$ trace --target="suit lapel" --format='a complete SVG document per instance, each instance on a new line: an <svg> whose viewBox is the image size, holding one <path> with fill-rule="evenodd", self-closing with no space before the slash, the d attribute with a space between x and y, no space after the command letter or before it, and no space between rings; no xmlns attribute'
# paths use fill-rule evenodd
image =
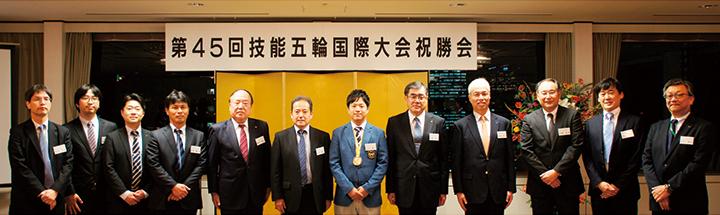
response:
<svg viewBox="0 0 720 215"><path fill-rule="evenodd" d="M231 144L231 146L240 156L240 161L247 165L247 163L243 158L242 160L242 155L240 150L238 136L236 132L236 129L233 122L234 119L231 118L224 123L226 123L225 128L226 129L224 133L228 136L224 137L226 138L228 144Z"/></svg>
<svg viewBox="0 0 720 215"><path fill-rule="evenodd" d="M677 147L678 147L680 138L682 136L686 136L686 135L693 126L694 128L695 120L695 119L691 113L685 120L682 124L680 128L678 128L676 135L673 139L672 142L670 149L666 154L665 160L669 159ZM669 119L668 119L665 128L667 129L663 129L665 134L665 137L667 137L669 130L670 126L670 122Z"/></svg>
<svg viewBox="0 0 720 215"><path fill-rule="evenodd" d="M120 139L119 147L125 152L128 163L132 165L132 152L130 149L129 142L129 138L127 132L128 132L126 127L124 125L119 135ZM113 144L117 144L119 143L115 143Z"/></svg>
<svg viewBox="0 0 720 215"><path fill-rule="evenodd" d="M542 133L544 137L547 142L549 147L551 147L551 150L554 144L555 143L551 142L550 133L547 126L548 122L543 110L542 111L542 108L537 110L538 111L536 115L535 116L537 121L542 122L542 125L540 126L544 132ZM556 115L556 119L558 118Z"/></svg>
<svg viewBox="0 0 720 215"><path fill-rule="evenodd" d="M490 124L491 125L489 133L490 138L488 150L487 155L488 158L491 157L495 144L498 141L497 136L497 132L499 125L498 126L499 121L496 115L491 113L491 118L492 120Z"/></svg>
<svg viewBox="0 0 720 215"><path fill-rule="evenodd" d="M248 141L248 150L249 148L248 157L248 164L254 162L254 155L256 154L257 148L257 144L255 141L256 135L258 135L258 128L256 123L255 120L250 120L252 119L248 118L248 135L247 133Z"/></svg>
<svg viewBox="0 0 720 215"><path fill-rule="evenodd" d="M55 157L56 155L54 151L54 146L58 145L59 143L58 136L58 126L53 123L49 121L48 122L48 153L50 161L51 166L52 165L51 169L53 173L53 175L57 175L58 170L57 169L58 165L54 162L56 161Z"/></svg>
<svg viewBox="0 0 720 215"><path fill-rule="evenodd" d="M351 123L346 124L343 129L343 133L345 133L346 138L346 144L348 144L350 150L351 148L353 156L355 153L355 146L354 133L353 128Z"/></svg>
<svg viewBox="0 0 720 215"><path fill-rule="evenodd" d="M84 150L92 157L99 157L97 156L93 156L89 144L90 144L87 139L82 122L78 117L75 122L71 124L73 126L69 126L71 131L73 132L80 138L81 142L82 149L79 149L80 150ZM77 148L73 150L78 150Z"/></svg>
<svg viewBox="0 0 720 215"><path fill-rule="evenodd" d="M32 144L31 144L40 157L42 157L42 154L40 149L38 135L36 129L32 120L29 120L25 122L25 129L24 129L27 136L30 137Z"/></svg>
<svg viewBox="0 0 720 215"><path fill-rule="evenodd" d="M432 113L426 112L425 115L424 123L423 128L423 133L420 146L419 151L420 154L413 154L415 155L416 159L417 157L421 157L421 153L428 150L429 144L429 136L430 132L433 132L434 119L430 114ZM410 143L413 144L411 150L413 153L415 152L414 147L414 143ZM412 133L410 133L410 140L412 140ZM408 122L407 126L409 124L409 120Z"/></svg>
<svg viewBox="0 0 720 215"><path fill-rule="evenodd" d="M621 112L618 117L616 125L614 129L613 135L613 139L611 147L610 157L608 165L609 168L614 162L614 157L618 156L619 151L621 148L620 144L622 139L621 132L625 127L626 122L627 124L627 119L625 116L624 112Z"/></svg>
<svg viewBox="0 0 720 215"><path fill-rule="evenodd" d="M479 133L479 126L474 114L467 116L467 120L469 121L470 132L473 137L474 142L481 152L485 153L480 134Z"/></svg>
<svg viewBox="0 0 720 215"><path fill-rule="evenodd" d="M404 136L405 137L401 139L407 140L411 140L409 141L402 141L401 146L404 150L409 151L411 155L416 158L418 155L415 151L414 140L411 126L412 126L408 117L407 114L403 114L400 118L400 125L399 131L402 136ZM425 120L425 124L423 134L425 134L427 129L427 123L428 117L426 112ZM423 142L424 142L425 138L423 136L422 141ZM422 147L423 144L421 144L421 149Z"/></svg>

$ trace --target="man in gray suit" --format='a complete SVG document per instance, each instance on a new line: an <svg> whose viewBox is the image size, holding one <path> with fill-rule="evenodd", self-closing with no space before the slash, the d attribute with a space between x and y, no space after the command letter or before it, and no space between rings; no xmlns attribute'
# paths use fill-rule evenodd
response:
<svg viewBox="0 0 720 215"><path fill-rule="evenodd" d="M313 107L311 98L298 95L291 103L291 118L293 122L293 126L275 134L274 142L271 151L271 182L272 194L276 209L282 214L321 214L329 208L332 200L332 176L330 172L327 150L329 150L330 138L328 133L310 126L310 122L313 116L312 111Z"/></svg>
<svg viewBox="0 0 720 215"><path fill-rule="evenodd" d="M398 206L400 214L436 214L437 207L444 205L448 188L448 141L445 136L444 119L426 111L428 96L427 87L419 81L414 81L405 86L404 94L409 109L389 118L387 125L387 138L389 162L387 175L386 190L390 203Z"/></svg>
<svg viewBox="0 0 720 215"><path fill-rule="evenodd" d="M207 155L203 133L187 126L186 122L189 114L189 97L181 91L174 90L165 98L165 112L169 118L170 124L152 132L153 138L147 146L147 166L154 183L150 190L149 207L154 213L163 214L196 214L198 209L202 208L202 199L200 189L200 180L203 174Z"/></svg>
<svg viewBox="0 0 720 215"><path fill-rule="evenodd" d="M558 82L551 77L538 82L536 91L538 100L542 108L529 114L524 118L521 133L521 144L523 152L523 157L528 164L527 192L531 197L533 214L579 214L579 204L578 197L584 190L582 179L578 162L584 138L583 125L578 112L558 105L561 94L558 88Z"/></svg>

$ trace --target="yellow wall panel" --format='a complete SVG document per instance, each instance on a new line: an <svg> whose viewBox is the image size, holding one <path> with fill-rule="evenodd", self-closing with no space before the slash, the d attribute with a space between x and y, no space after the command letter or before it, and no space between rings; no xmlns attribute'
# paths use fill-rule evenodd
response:
<svg viewBox="0 0 720 215"><path fill-rule="evenodd" d="M285 111L289 113L291 100L298 95L302 95L310 97L313 101L313 118L311 122L311 126L318 128L329 133L334 129L350 121L345 103L347 95L353 89L353 75L350 71L345 73L318 74L300 73L286 73L286 97L284 101L288 106ZM289 114L287 122L283 127L288 127L292 125Z"/></svg>

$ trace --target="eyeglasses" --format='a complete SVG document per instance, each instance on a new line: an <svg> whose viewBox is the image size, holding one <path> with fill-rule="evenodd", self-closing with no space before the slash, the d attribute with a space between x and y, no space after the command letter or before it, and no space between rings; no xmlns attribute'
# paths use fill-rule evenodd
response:
<svg viewBox="0 0 720 215"><path fill-rule="evenodd" d="M668 100L670 100L674 98L679 99L681 99L689 95L685 93L677 93L675 94L665 94L663 97Z"/></svg>
<svg viewBox="0 0 720 215"><path fill-rule="evenodd" d="M99 98L95 96L84 96L80 98L82 99L80 100L91 101L99 101Z"/></svg>
<svg viewBox="0 0 720 215"><path fill-rule="evenodd" d="M417 99L421 101L425 100L426 98L427 100L427 96L420 94L411 94L406 97L410 98L411 100L415 100Z"/></svg>

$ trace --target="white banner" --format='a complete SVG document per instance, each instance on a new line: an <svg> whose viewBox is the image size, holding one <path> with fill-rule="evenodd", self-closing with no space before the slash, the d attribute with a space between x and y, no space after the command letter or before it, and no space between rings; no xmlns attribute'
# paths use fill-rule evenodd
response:
<svg viewBox="0 0 720 215"><path fill-rule="evenodd" d="M168 23L165 30L166 52L165 50L166 71L286 71L309 70L453 70L477 70L476 52L477 48L476 39L477 32L475 23L180 23Z"/></svg>

